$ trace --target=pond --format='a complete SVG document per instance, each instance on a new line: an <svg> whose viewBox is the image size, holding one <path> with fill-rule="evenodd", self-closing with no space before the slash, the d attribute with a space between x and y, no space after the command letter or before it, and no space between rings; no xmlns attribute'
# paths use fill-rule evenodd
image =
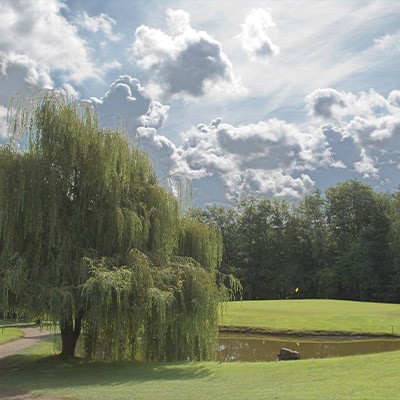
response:
<svg viewBox="0 0 400 400"><path fill-rule="evenodd" d="M336 357L375 353L400 350L400 338L362 338L358 337L354 338L340 337L287 337L244 334L223 334L219 336L217 357L217 361L273 361L277 360L277 354L281 348L288 348L300 352L302 359Z"/></svg>

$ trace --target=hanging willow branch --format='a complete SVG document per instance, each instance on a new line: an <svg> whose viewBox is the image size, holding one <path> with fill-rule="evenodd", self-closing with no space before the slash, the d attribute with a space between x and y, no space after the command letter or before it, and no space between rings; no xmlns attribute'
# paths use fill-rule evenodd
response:
<svg viewBox="0 0 400 400"><path fill-rule="evenodd" d="M11 312L47 319L61 325L64 355L73 355L82 325L84 333L86 353L92 356L100 351L112 358L130 358L156 360L173 359L204 359L212 357L214 346L212 339L216 335L219 302L223 291L217 281L216 270L221 260L222 242L219 234L199 221L183 218L179 201L158 184L152 164L147 155L130 145L122 132L98 128L96 114L85 104L78 104L60 93L45 91L30 99L15 98L9 111L9 126L13 147L0 147L0 290L2 294L0 308L4 313Z"/></svg>

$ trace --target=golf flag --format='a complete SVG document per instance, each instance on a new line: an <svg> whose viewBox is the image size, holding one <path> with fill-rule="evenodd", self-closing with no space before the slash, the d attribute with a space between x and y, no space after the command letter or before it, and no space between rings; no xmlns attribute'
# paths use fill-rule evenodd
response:
<svg viewBox="0 0 400 400"><path fill-rule="evenodd" d="M299 288L297 287L296 286L295 292L298 293L299 292Z"/></svg>

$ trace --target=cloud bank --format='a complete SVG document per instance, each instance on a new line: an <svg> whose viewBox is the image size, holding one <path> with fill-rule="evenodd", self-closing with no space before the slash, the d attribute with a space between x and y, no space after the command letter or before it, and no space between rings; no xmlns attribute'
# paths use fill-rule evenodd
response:
<svg viewBox="0 0 400 400"><path fill-rule="evenodd" d="M299 199L312 191L316 184L317 175L325 172L336 171L335 175L345 173L356 177L373 179L378 183L385 180L382 168L400 169L400 120L399 91L392 91L386 98L375 91L355 93L338 91L331 88L318 89L305 97L305 108L310 118L307 125L300 126L280 119L272 118L252 123L235 125L223 122L221 118L216 118L209 123L202 123L181 133L183 140L181 145L176 145L159 131L165 130L169 106L150 98L137 79L124 75L114 81L103 97L89 99L90 103L96 107L101 124L115 126L118 116L123 116L129 133L140 147L148 152L156 165L159 178L163 180L169 177L187 177L191 182L197 204L202 205L209 202L234 202L246 195L253 194L261 196Z"/></svg>
<svg viewBox="0 0 400 400"><path fill-rule="evenodd" d="M350 177L364 178L377 187L384 187L390 175L394 180L400 168L400 90L391 90L393 82L380 90L358 91L365 86L357 76L369 82L373 71L395 69L399 48L399 33L396 25L377 29L390 10L377 3L369 3L365 6L324 2L309 6L293 4L293 13L288 15L285 3L274 4L273 17L270 10L246 6L243 15L232 11L222 25L216 26L218 12L209 16L189 5L194 21L186 11L167 9L165 26L155 20L155 27L136 24L135 40L127 51L132 58L123 62L117 47L127 42L117 32L117 22L108 15L119 15L115 10L94 8L83 10L75 4L53 0L29 2L22 0L3 0L0 5L0 85L0 137L5 138L6 105L16 90L29 96L35 88L63 88L70 94L83 98L98 111L100 126L125 126L132 140L149 153L155 163L160 181L168 180L171 176L190 178L197 204L234 201L247 194L299 199L316 186L332 184ZM105 76L113 83L90 98ZM246 92L237 75L238 71L252 92ZM123 71L120 77L111 76L110 71L117 68ZM296 113L291 119L302 123L288 123L288 111ZM376 23L374 30L364 30L369 22ZM245 94L249 96L241 104L236 100ZM367 38L360 42L360 35L368 32ZM118 31L128 34L120 24ZM347 92L333 87L348 87ZM96 65L93 56L102 60ZM238 10L240 5L232 5L232 9ZM173 140L179 133L181 141ZM212 9L222 10L223 4ZM141 82L131 76L140 76ZM311 22L309 29L302 28Z"/></svg>
<svg viewBox="0 0 400 400"><path fill-rule="evenodd" d="M300 131L296 125L287 123L281 120L272 119L252 124L236 126L222 123L221 119L217 119L208 124L200 124L197 128L185 133L185 141L182 147L181 152L184 168L181 172L194 180L192 185L197 186L196 180L207 180L211 177L217 176L227 189L226 198L231 201L238 200L241 196L249 194L297 198L302 197L313 187L314 183L308 174L304 172L327 164L331 158L324 135L320 131L316 131L311 134Z"/></svg>

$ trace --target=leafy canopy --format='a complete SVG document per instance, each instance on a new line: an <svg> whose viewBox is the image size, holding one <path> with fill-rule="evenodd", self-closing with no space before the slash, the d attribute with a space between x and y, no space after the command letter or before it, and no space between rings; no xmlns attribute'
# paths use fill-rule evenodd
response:
<svg viewBox="0 0 400 400"><path fill-rule="evenodd" d="M12 146L0 147L0 309L58 323L65 332L69 329L79 334L82 323L87 355L94 355L99 346L112 358L120 357L155 360L191 358L204 359L212 356L217 327L218 303L226 292L216 281L216 270L220 262L222 245L219 233L198 220L183 216L177 199L158 184L152 164L147 155L128 142L123 132L99 128L95 113L86 104L78 104L65 96L53 91L45 91L30 99L16 98L9 111ZM15 150L17 142L23 151Z"/></svg>

